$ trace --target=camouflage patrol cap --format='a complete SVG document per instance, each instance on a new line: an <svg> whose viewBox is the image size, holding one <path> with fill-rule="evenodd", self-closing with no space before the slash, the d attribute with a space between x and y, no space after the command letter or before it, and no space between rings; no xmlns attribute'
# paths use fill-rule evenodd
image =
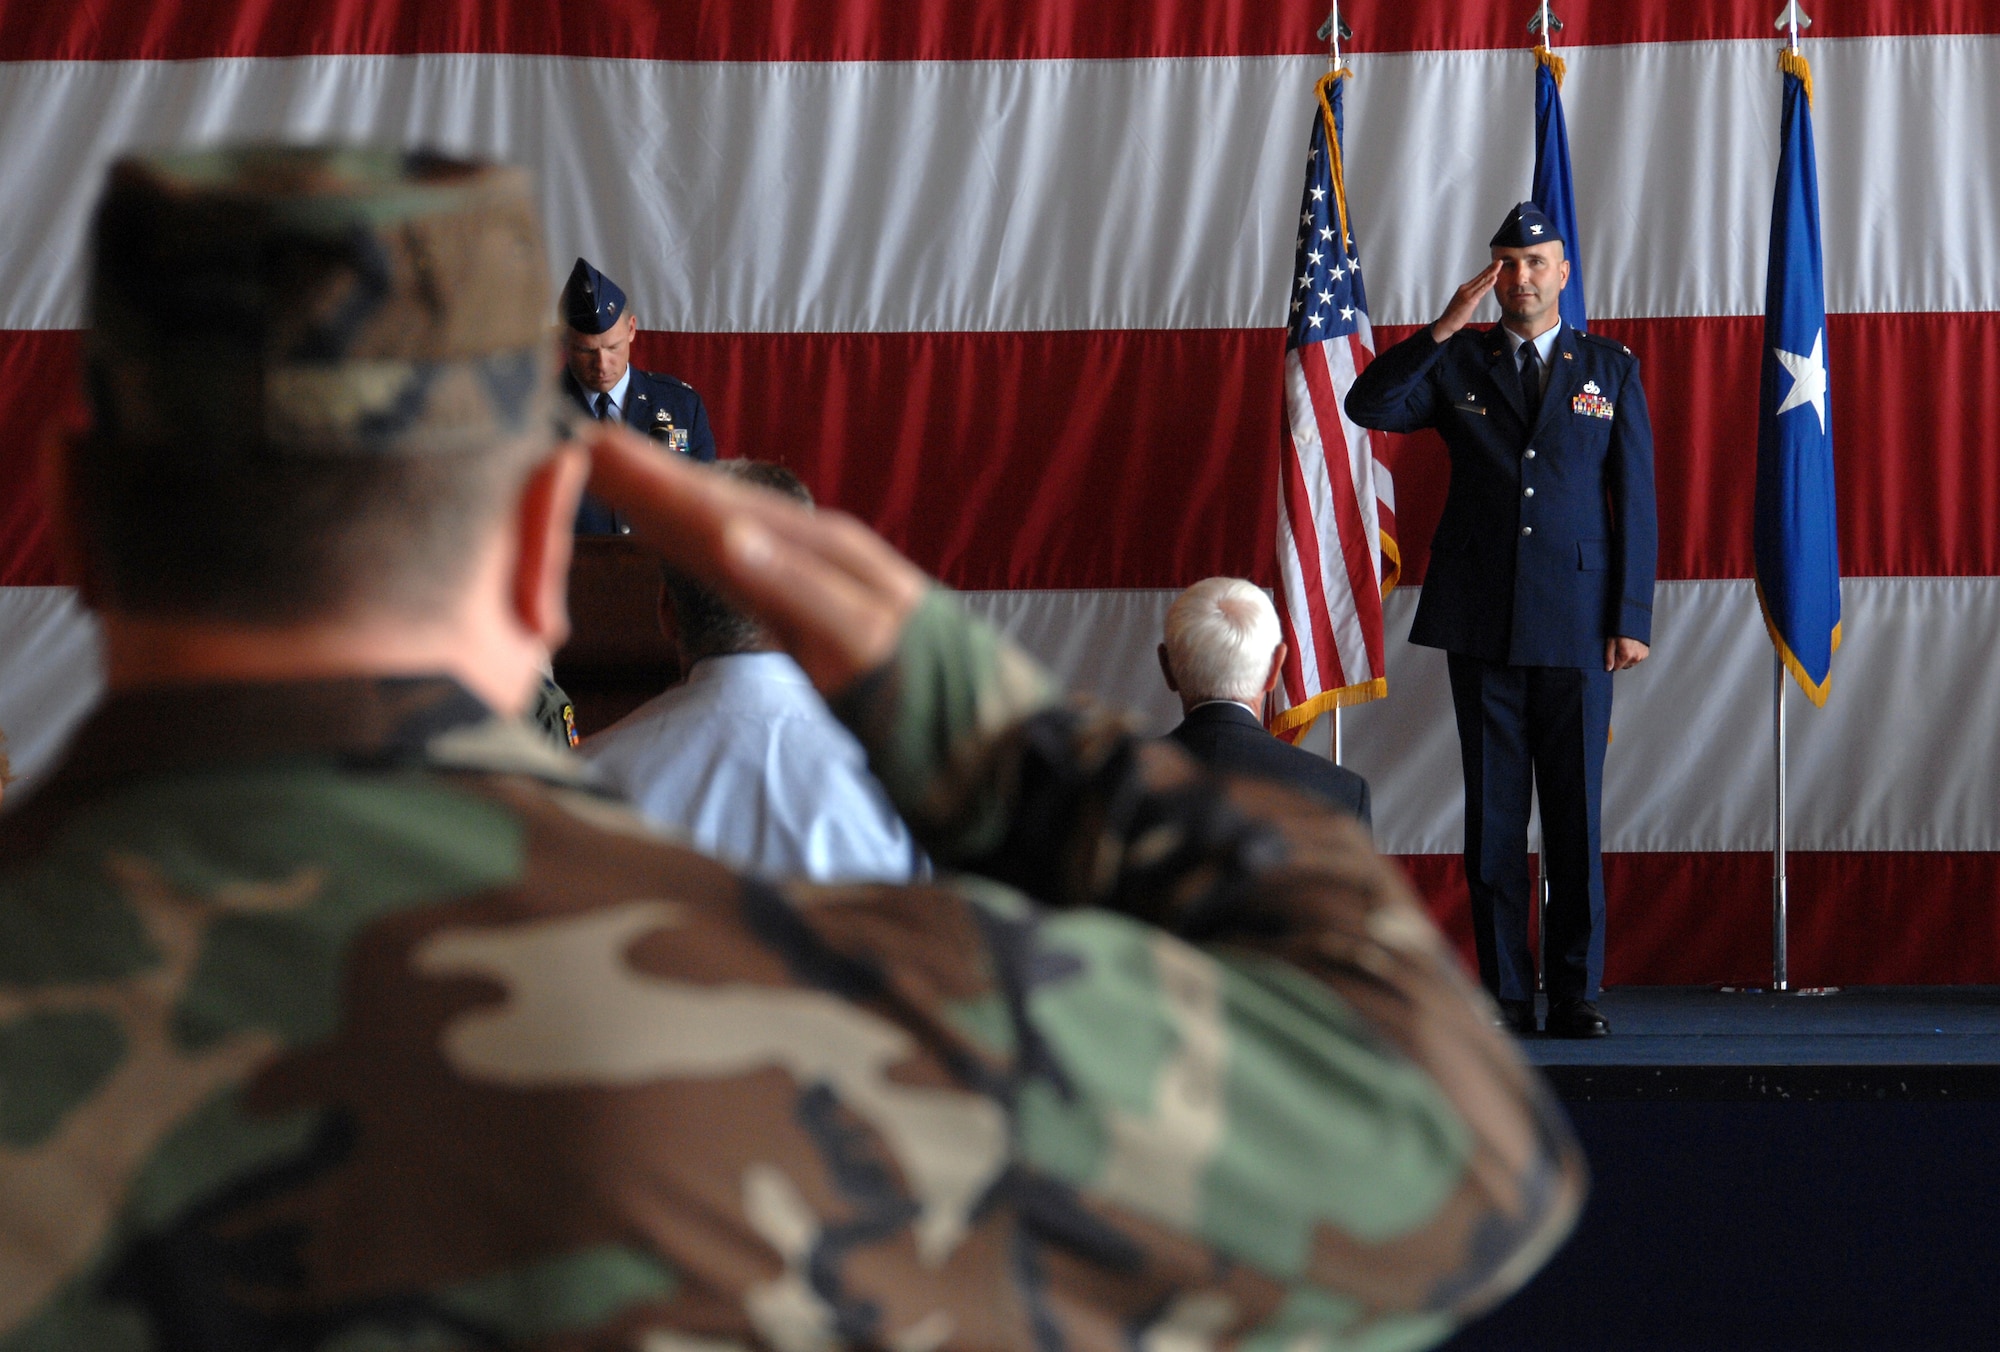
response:
<svg viewBox="0 0 2000 1352"><path fill-rule="evenodd" d="M330 146L255 146L125 158L113 166L94 224L87 369L98 430L122 444L197 452L202 446L305 455L404 455L477 450L532 436L553 437L554 356L546 325L550 288L541 231L526 172L429 154Z"/></svg>

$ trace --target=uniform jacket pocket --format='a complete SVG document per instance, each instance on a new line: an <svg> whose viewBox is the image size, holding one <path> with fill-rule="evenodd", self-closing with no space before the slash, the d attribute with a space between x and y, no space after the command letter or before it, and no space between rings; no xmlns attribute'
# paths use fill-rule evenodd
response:
<svg viewBox="0 0 2000 1352"><path fill-rule="evenodd" d="M1586 539L1578 543L1578 569L1588 571L1602 571L1608 567L1608 542L1601 539Z"/></svg>

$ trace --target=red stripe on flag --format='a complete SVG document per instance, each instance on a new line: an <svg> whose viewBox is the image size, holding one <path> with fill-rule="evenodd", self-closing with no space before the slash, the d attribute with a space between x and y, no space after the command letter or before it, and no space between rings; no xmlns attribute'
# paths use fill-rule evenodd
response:
<svg viewBox="0 0 2000 1352"><path fill-rule="evenodd" d="M547 0L285 0L76 0L0 7L0 61L176 59L350 54L486 53L683 61L858 61L1177 58L1325 52L1313 35L1326 10L1319 0L1276 5L1257 0L593 0L586 4ZM1563 45L1772 38L1770 0L1563 0ZM1351 0L1343 8L1358 52L1521 47L1526 42L1520 0L1467 0L1451 5L1412 5L1403 0ZM1853 0L1820 16L1813 37L1974 34L1992 31L1991 5L1980 0Z"/></svg>
<svg viewBox="0 0 2000 1352"><path fill-rule="evenodd" d="M1275 329L942 334L642 334L640 364L686 377L703 393L726 452L782 460L800 470L825 500L853 510L954 585L985 589L1177 587L1207 575L1238 575L1271 585L1278 488L1272 447L1283 444L1282 330ZM2000 455L1990 431L2000 424L2000 313L1830 315L1828 328L1843 576L2000 576ZM1656 434L1662 579L1747 577L1761 317L1600 321L1594 328L1631 345L1641 357ZM0 574L15 582L55 576L32 490L36 441L75 360L74 333L7 330L0 344ZM1390 438L1382 458L1395 473L1405 582L1419 583L1449 475L1443 445L1428 435ZM1378 329L1378 344L1407 334Z"/></svg>
<svg viewBox="0 0 2000 1352"><path fill-rule="evenodd" d="M1320 692L1339 688L1346 683L1323 586L1319 526L1314 517L1302 462L1289 423L1283 428L1283 450L1281 470L1284 476L1284 507L1293 538L1298 569L1311 628L1316 664L1316 688L1306 680L1301 666L1298 683L1288 687L1287 696L1295 705ZM1286 589L1279 584L1274 589L1281 597ZM1287 361L1297 360L1296 354L1288 354Z"/></svg>
<svg viewBox="0 0 2000 1352"><path fill-rule="evenodd" d="M2000 854L1965 852L1793 852L1787 853L1791 922L1788 928L1790 975L1796 985L2000 984L2000 909L1991 904L2000 891ZM1771 855L1760 852L1723 853L1608 853L1603 857L1607 898L1606 981L1609 985L1767 984L1771 974ZM1469 970L1477 970L1462 859L1457 855L1398 856L1435 918L1458 948Z"/></svg>
<svg viewBox="0 0 2000 1352"><path fill-rule="evenodd" d="M1305 380L1321 431L1341 555L1356 617L1364 637L1369 671L1347 674L1339 685L1386 675L1383 651L1381 597L1374 565L1380 542L1364 528L1341 409L1341 396L1334 388L1325 343L1301 352Z"/></svg>
<svg viewBox="0 0 2000 1352"><path fill-rule="evenodd" d="M0 586L55 585L62 582L41 483L41 448L44 437L78 415L77 374L78 334L68 331L0 332L0 540Z"/></svg>

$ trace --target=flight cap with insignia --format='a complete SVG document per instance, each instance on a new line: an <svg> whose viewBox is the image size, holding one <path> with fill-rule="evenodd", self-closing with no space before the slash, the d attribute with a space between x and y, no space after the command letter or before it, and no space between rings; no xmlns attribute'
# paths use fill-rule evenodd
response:
<svg viewBox="0 0 2000 1352"><path fill-rule="evenodd" d="M593 335L605 332L627 311L627 297L620 287L579 256L560 297L561 316L569 327L583 334Z"/></svg>
<svg viewBox="0 0 2000 1352"><path fill-rule="evenodd" d="M1489 248L1525 248L1552 242L1561 242L1561 237L1553 222L1531 201L1524 201L1514 207L1489 242Z"/></svg>
<svg viewBox="0 0 2000 1352"><path fill-rule="evenodd" d="M131 156L114 164L93 223L86 372L98 432L135 451L189 455L204 446L266 455L400 456L485 450L529 436L552 437L555 355L547 339L548 267L530 179L525 171L416 152L336 146L237 145L202 151Z"/></svg>

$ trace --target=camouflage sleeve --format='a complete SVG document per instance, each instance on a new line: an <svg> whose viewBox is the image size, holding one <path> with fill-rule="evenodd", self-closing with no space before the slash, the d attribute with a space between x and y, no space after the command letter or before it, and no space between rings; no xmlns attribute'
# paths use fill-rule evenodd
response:
<svg viewBox="0 0 2000 1352"><path fill-rule="evenodd" d="M1401 876L1345 817L1273 785L1211 778L1173 748L1136 739L1113 717L1064 704L1032 663L938 592L915 615L894 660L838 702L899 805L942 865L964 870L957 886L987 909L999 989L1012 993L1018 1147L1027 1161L1145 1236L1154 1255L1193 1242L1241 1280L1256 1272L1284 1292L1270 1300L1218 1289L1207 1305L1154 1309L1148 1318L1187 1321L1206 1344L1243 1338L1274 1347L1308 1334L1330 1347L1413 1346L1431 1341L1524 1283L1570 1230L1585 1192L1585 1169L1563 1116L1508 1042ZM1060 910L1013 915L983 874Z"/></svg>

